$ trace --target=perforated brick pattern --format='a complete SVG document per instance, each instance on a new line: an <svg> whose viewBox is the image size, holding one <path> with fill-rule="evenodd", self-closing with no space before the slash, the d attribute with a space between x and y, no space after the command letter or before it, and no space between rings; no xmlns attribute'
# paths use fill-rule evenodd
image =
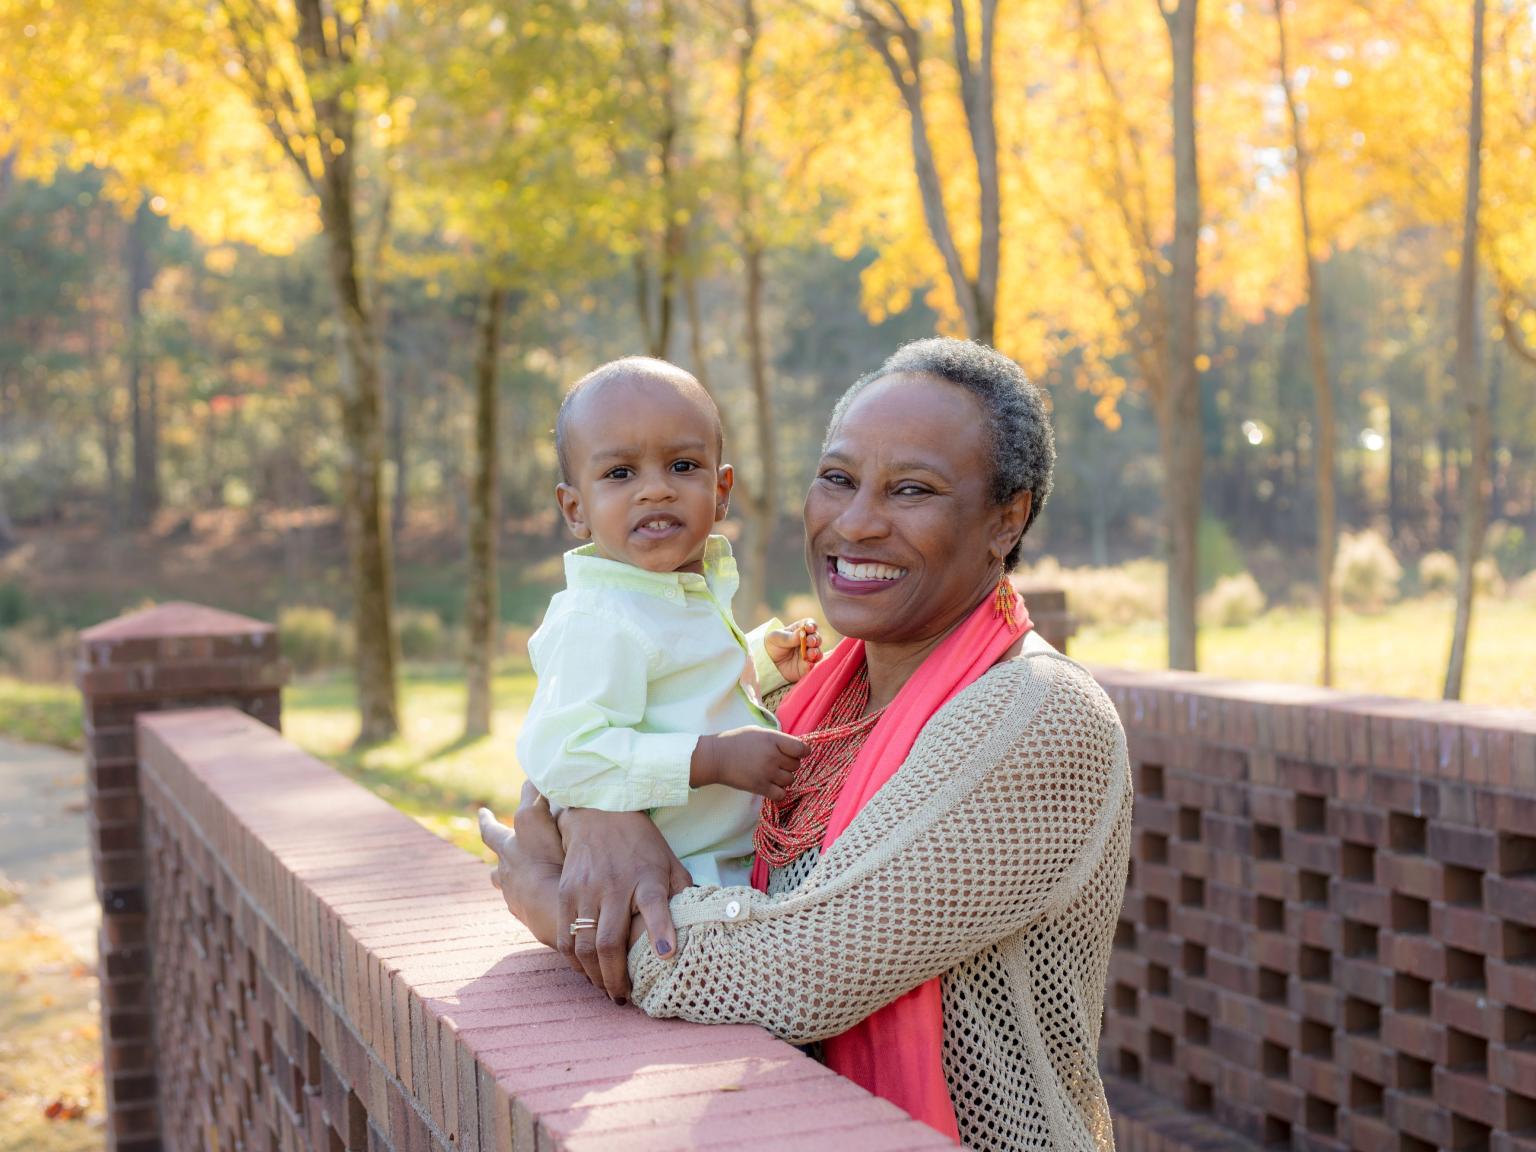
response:
<svg viewBox="0 0 1536 1152"><path fill-rule="evenodd" d="M1213 1130L1274 1147L1407 1152L1438 1148L1536 1151L1536 715L1237 683L1177 674L1138 674L1102 669L1095 673L1115 700L1128 731L1137 787L1132 874L1111 971L1100 1063L1124 1085L1128 1111L1148 1109L1136 1086L1207 1125L1187 1140L1147 1141L1166 1115L1143 1131L1124 1116L1122 1142L1131 1147L1210 1148Z"/></svg>
<svg viewBox="0 0 1536 1152"><path fill-rule="evenodd" d="M168 1148L226 1148L270 1152L295 1148L355 1152L370 1148L369 1115L362 1098L370 1093L371 1062L356 1034L325 1001L291 951L228 876L153 775L146 776L146 846L152 892L150 931L154 958L155 1041L160 1057L162 1135ZM372 1148L393 1147L374 1124Z"/></svg>
<svg viewBox="0 0 1536 1152"><path fill-rule="evenodd" d="M249 717L227 709L157 713L139 720L160 1110L165 1148L399 1152L504 1152L552 1149L785 1148L848 1151L946 1147L944 1138L757 1028L654 1020L610 1002L511 919L481 864Z"/></svg>

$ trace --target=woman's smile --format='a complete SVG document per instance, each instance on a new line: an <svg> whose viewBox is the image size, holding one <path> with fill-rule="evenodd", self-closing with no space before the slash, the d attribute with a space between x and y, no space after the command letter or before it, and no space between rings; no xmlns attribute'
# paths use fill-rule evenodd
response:
<svg viewBox="0 0 1536 1152"><path fill-rule="evenodd" d="M837 591L853 595L865 595L882 592L893 586L908 575L909 569L873 560L840 556L828 556L827 561L827 580Z"/></svg>

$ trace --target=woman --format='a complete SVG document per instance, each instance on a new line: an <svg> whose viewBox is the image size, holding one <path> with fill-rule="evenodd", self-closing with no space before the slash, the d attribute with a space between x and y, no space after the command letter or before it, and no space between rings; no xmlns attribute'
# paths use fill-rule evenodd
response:
<svg viewBox="0 0 1536 1152"><path fill-rule="evenodd" d="M940 339L910 344L849 390L836 407L804 509L808 566L828 624L848 638L779 705L780 721L810 745L790 797L764 809L753 888L692 888L643 815L567 811L557 829L543 803L523 806L515 840L486 818L483 833L502 858L497 877L512 911L610 992L657 1016L759 1024L794 1044L822 1041L828 1064L972 1148L1108 1149L1114 1141L1096 1061L1103 992L1127 871L1132 793L1123 732L1113 707L1088 674L1031 633L1006 576L1049 492L1054 446L1042 399L1011 360L976 343Z"/></svg>

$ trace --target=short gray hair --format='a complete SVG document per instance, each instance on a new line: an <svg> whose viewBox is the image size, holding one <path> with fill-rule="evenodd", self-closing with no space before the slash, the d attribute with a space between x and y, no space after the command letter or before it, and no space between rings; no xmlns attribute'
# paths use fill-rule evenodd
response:
<svg viewBox="0 0 1536 1152"><path fill-rule="evenodd" d="M1043 508L1050 494L1055 456L1054 437L1043 396L1013 360L991 348L973 341L940 337L916 341L901 347L876 370L859 379L839 399L830 417L824 449L854 399L870 385L886 377L901 374L929 375L966 389L980 401L988 416L991 475L990 496L995 505L1005 504L1026 490L1033 494L1025 534ZM1012 571L1020 558L1023 534L1003 562L1006 571Z"/></svg>

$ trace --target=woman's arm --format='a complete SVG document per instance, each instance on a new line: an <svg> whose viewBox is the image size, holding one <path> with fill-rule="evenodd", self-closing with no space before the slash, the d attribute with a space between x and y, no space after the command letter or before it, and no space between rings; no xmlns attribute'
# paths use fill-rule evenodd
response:
<svg viewBox="0 0 1536 1152"><path fill-rule="evenodd" d="M620 1002L630 994L626 956L630 945L644 930L660 955L671 953L676 938L667 898L691 885L691 878L648 817L641 813L615 813L577 809L565 810L558 826L544 798L529 784L525 784L514 830L498 823L488 810L480 810L481 839L499 856L493 882L501 891L509 909L541 942L560 951L571 965ZM596 928L571 933L568 926L582 916L596 921Z"/></svg>
<svg viewBox="0 0 1536 1152"><path fill-rule="evenodd" d="M835 843L799 891L772 899L749 889L689 890L671 904L679 934L675 955L665 963L639 944L630 954L636 1002L649 1014L705 1021L756 1023L795 1043L838 1034L900 995L1046 916L1065 909L1096 871L1129 811L1130 784L1123 734L1112 706L1083 670L1054 656L1036 656L1001 666L946 707L925 730L907 761Z"/></svg>
<svg viewBox="0 0 1536 1152"><path fill-rule="evenodd" d="M541 943L556 948L557 891L563 862L563 851L558 832L546 800L531 783L524 783L519 810L514 818L515 829L501 824L486 807L478 810L479 830L483 843L498 855L496 866L490 881L501 893L509 910Z"/></svg>

